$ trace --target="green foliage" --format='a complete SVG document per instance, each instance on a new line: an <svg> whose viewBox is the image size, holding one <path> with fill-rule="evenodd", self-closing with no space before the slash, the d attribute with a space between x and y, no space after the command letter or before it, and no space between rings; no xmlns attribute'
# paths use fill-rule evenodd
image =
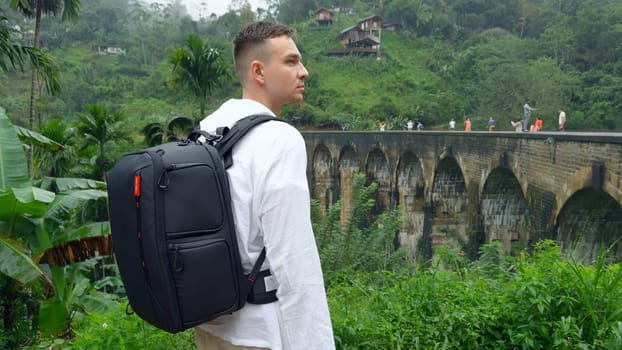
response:
<svg viewBox="0 0 622 350"><path fill-rule="evenodd" d="M41 330L55 334L70 328L71 319L76 308L85 311L104 308L108 300L94 289L89 280L84 278L85 268L92 268L93 264L88 264L60 267L46 264L41 258L51 248L62 247L71 240L109 234L108 225L97 212L106 196L105 184L94 180L49 178L27 182L26 157L17 136L17 132L0 107L0 161L0 218L0 288L3 292L0 297L3 313L0 343L3 348L14 349ZM46 143L48 139L31 131L20 132L21 137L36 139L39 143ZM18 303L24 299L29 301L24 307ZM44 299L43 291L45 287L47 292Z"/></svg>
<svg viewBox="0 0 622 350"><path fill-rule="evenodd" d="M59 71L58 67L50 55L36 48L20 45L14 37L18 32L10 27L7 18L1 8L0 10L0 70L7 71L9 67L17 68L24 72L25 64L29 63L38 70L38 75L45 85L46 89L53 94L60 92ZM7 60L11 64L7 65Z"/></svg>
<svg viewBox="0 0 622 350"><path fill-rule="evenodd" d="M45 136L45 142L39 142L34 149L34 159L36 159L33 169L33 177L38 178L45 176L58 177L62 177L69 176L71 172L78 162L78 156L76 147L76 136L73 129L66 123L60 119L55 118L48 121L42 126L40 131L42 136Z"/></svg>
<svg viewBox="0 0 622 350"><path fill-rule="evenodd" d="M229 77L229 73L227 67L224 63L223 56L219 48L210 46L209 43L205 42L196 34L190 34L186 42L188 49L182 48L176 48L171 56L169 56L168 61L172 66L172 72L173 76L170 81L173 87L181 86L189 91L196 97L199 102L199 117L205 116L206 106L208 96L218 87L222 85Z"/></svg>
<svg viewBox="0 0 622 350"><path fill-rule="evenodd" d="M126 135L121 123L122 117L119 111L111 112L101 105L95 104L87 106L87 113L78 115L78 119L76 128L81 137L85 147L93 147L95 151L96 156L91 166L92 167L91 176L97 179L104 179L104 175L111 167L111 162L107 152L107 145L113 142L123 140Z"/></svg>
<svg viewBox="0 0 622 350"><path fill-rule="evenodd" d="M85 262L67 265L63 267L55 266L49 267L55 293L53 296L42 301L40 305L40 323L39 327L44 334L55 335L65 330L70 329L71 321L76 313L105 312L116 308L113 295L103 293L96 289L96 284L92 283L88 278L88 274L93 271L97 262L96 258Z"/></svg>
<svg viewBox="0 0 622 350"><path fill-rule="evenodd" d="M162 122L172 115L201 116L221 104L223 100L240 93L237 81L224 80L207 93L183 89L169 90L170 57L180 57L177 51L200 52L184 46L193 35L220 52L224 69L232 71L229 43L237 30L252 18L275 18L298 29L297 41L309 72L304 107L287 106L282 113L285 118L312 126L357 130L375 130L378 120L386 121L387 129L401 130L408 119L421 120L428 130L447 127L447 120L471 118L474 130L483 129L489 117L495 117L498 130L511 130L509 121L521 115L521 104L526 99L533 101L544 120L544 130L555 130L557 109L562 108L568 113L568 130L614 130L622 128L618 115L622 107L618 78L621 65L618 43L621 37L620 23L622 4L618 1L453 1L391 0L382 2L364 0L340 2L340 6L350 6L356 13L333 12L333 26L318 27L313 15L318 6L331 7L332 3L325 1L270 1L267 9L254 13L244 4L222 16L193 22L176 6L145 6L137 2L81 0L81 17L74 24L45 20L42 29L42 45L48 49L62 70L63 91L58 97L42 96L37 106L43 121L53 117L74 115L83 111L88 104L99 104L123 111L130 129L139 130L149 121ZM399 30L382 29L381 59L352 56L334 57L325 54L341 47L336 35L361 19L379 13L385 22L399 26ZM30 83L29 76L9 71L11 90L0 97L0 101L16 120L25 120ZM125 55L101 55L90 49L99 44L125 48ZM192 107L198 97L199 108Z"/></svg>
<svg viewBox="0 0 622 350"><path fill-rule="evenodd" d="M327 290L338 348L349 349L567 349L612 349L620 347L622 324L622 282L620 264L606 265L604 257L596 266L585 266L563 258L559 247L548 240L537 244L532 254L524 253L516 260L509 260L504 257L498 243L484 245L480 253L482 258L469 264L459 271L430 268L407 272L354 272L340 283L333 285Z"/></svg>
<svg viewBox="0 0 622 350"><path fill-rule="evenodd" d="M0 106L0 139L3 142L0 148L0 188L8 188L25 182L27 179L26 158L14 128L12 124L6 115L4 109Z"/></svg>
<svg viewBox="0 0 622 350"><path fill-rule="evenodd" d="M103 350L112 349L127 350L148 349L159 350L172 349L187 350L196 349L193 330L172 334L161 331L142 320L135 314L126 314L126 306L127 300L121 300L110 312L92 312L87 314L77 313L75 323L75 333L72 339L53 338L41 342L35 346L27 347L28 350L42 349L65 350L74 349Z"/></svg>
<svg viewBox="0 0 622 350"><path fill-rule="evenodd" d="M178 116L173 116L165 123L150 123L145 126L142 131L145 136L145 143L149 146L153 146L167 142L175 141L185 139L188 135L190 130L192 130L194 126L194 122L189 118Z"/></svg>
<svg viewBox="0 0 622 350"><path fill-rule="evenodd" d="M390 210L383 213L374 218L370 216L375 203L374 197L377 189L377 184L373 183L365 187L365 174L357 174L354 180L350 211L345 224L341 225L340 220L343 204L341 200L331 206L325 216L321 217L318 212L317 203L315 203L314 228L324 272L328 283L336 276L354 271L364 271L391 270L399 268L405 260L406 248L396 248L396 236L401 224L399 210Z"/></svg>
<svg viewBox="0 0 622 350"><path fill-rule="evenodd" d="M0 300L2 304L3 317L0 330L0 348L5 349L13 349L17 348L19 344L24 344L36 338L39 329L36 321L39 303L42 298L42 294L41 289L37 287L30 289L20 288L18 282L0 273ZM10 294L11 298L7 298Z"/></svg>

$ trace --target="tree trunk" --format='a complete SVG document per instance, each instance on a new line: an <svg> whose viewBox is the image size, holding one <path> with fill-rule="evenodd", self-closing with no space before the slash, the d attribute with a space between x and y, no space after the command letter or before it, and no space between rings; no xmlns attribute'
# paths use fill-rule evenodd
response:
<svg viewBox="0 0 622 350"><path fill-rule="evenodd" d="M32 68L31 83L30 105L29 112L29 127L31 130L35 130L35 93L38 86L38 80L37 78L38 74L37 69L34 65ZM36 14L35 31L33 47L37 50L39 48L41 17L42 15L41 2L37 0L36 5ZM33 170L33 146L31 142L28 154L28 166L29 176L32 176Z"/></svg>

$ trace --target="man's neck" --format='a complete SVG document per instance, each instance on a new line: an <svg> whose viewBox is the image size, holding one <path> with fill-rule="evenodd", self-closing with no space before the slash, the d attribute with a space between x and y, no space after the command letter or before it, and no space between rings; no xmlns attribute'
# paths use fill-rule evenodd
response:
<svg viewBox="0 0 622 350"><path fill-rule="evenodd" d="M268 101L270 101L270 100L264 96L260 94L257 94L247 90L243 90L242 98L252 100L262 104L272 111L276 116L280 115L281 110L281 106L276 106Z"/></svg>

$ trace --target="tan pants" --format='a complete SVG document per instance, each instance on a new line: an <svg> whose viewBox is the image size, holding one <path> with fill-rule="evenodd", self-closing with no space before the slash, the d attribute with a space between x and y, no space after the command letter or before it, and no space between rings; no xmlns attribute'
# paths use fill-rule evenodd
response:
<svg viewBox="0 0 622 350"><path fill-rule="evenodd" d="M238 346L232 344L207 332L201 330L195 327L195 340L198 350L270 350L266 348Z"/></svg>

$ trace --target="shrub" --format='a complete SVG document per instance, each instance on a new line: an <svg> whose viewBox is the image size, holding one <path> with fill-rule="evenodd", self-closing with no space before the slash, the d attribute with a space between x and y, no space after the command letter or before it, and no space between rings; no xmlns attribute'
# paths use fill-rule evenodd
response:
<svg viewBox="0 0 622 350"><path fill-rule="evenodd" d="M538 242L532 254L524 252L516 261L505 257L495 242L483 246L480 252L481 259L470 263L466 266L447 264L443 271L435 267L409 270L354 272L330 285L328 296L336 341L339 349L560 349L620 349L622 344L622 272L619 264L606 266L604 252L596 266L585 266L564 257L559 247L552 241Z"/></svg>
<svg viewBox="0 0 622 350"><path fill-rule="evenodd" d="M75 336L71 339L53 339L42 342L29 349L69 350L106 350L110 349L127 350L141 350L145 349L154 350L177 349L181 350L188 349L195 349L194 338L194 332L190 330L174 334L167 333L152 326L135 315L126 313L126 305L119 303L117 308L114 312L81 314L74 322Z"/></svg>

